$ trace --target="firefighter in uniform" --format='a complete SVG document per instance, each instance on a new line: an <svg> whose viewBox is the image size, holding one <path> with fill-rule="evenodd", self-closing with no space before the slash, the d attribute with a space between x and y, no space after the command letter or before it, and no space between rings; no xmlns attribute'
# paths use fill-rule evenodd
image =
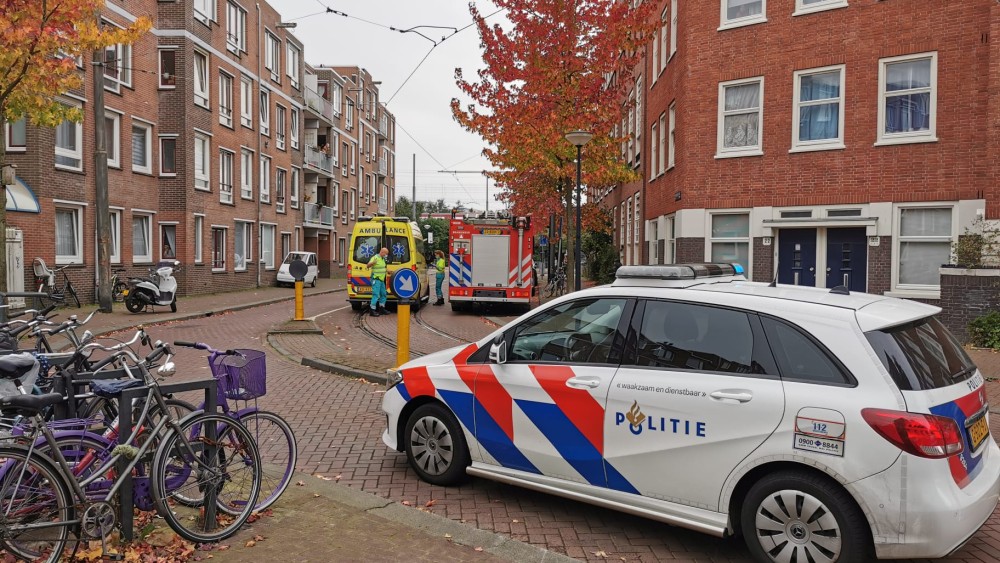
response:
<svg viewBox="0 0 1000 563"><path fill-rule="evenodd" d="M445 272L446 262L444 256L444 252L441 250L436 250L435 253L436 258L435 262L436 272L436 289L437 301L433 304L436 306L441 306L445 304L442 287L445 276Z"/></svg>
<svg viewBox="0 0 1000 563"><path fill-rule="evenodd" d="M387 267L386 257L388 256L388 249L383 247L378 254L374 256L369 260L368 265L371 269L372 283L372 296L370 304L370 312L371 316L375 317L389 313L385 306L387 299L386 281Z"/></svg>

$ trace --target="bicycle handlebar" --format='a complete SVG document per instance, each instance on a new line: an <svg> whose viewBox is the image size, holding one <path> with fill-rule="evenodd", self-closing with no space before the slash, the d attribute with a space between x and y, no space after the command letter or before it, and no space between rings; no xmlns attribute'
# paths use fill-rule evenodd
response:
<svg viewBox="0 0 1000 563"><path fill-rule="evenodd" d="M241 355L241 353L232 349L228 349L224 351L215 349L205 343L197 343L185 341L178 341L174 340L174 345L184 347L192 348L207 351L213 354L232 355Z"/></svg>

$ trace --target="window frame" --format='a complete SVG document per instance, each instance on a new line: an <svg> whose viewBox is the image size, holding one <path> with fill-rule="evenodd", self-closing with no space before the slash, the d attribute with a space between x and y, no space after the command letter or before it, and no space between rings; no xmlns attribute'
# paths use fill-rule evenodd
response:
<svg viewBox="0 0 1000 563"><path fill-rule="evenodd" d="M675 147L676 139L676 101L671 103L668 109L668 140L667 170L673 169L676 165L676 151Z"/></svg>
<svg viewBox="0 0 1000 563"><path fill-rule="evenodd" d="M255 166L254 159L254 151L245 147L241 147L240 173L241 189L240 198L244 200L254 201L254 186L253 173Z"/></svg>
<svg viewBox="0 0 1000 563"><path fill-rule="evenodd" d="M650 147L649 158L650 180L653 180L659 176L662 162L658 157L661 154L659 144L659 119L653 121L650 127Z"/></svg>
<svg viewBox="0 0 1000 563"><path fill-rule="evenodd" d="M83 172L83 121L74 122L67 119L55 127L56 131L56 142L54 142L54 151L57 158L61 157L78 161L77 165L64 164L54 161L54 165L56 169L66 170L79 172ZM58 129L68 123L73 127L76 149L71 149L59 146L58 141L59 136ZM82 110L82 106L78 104L63 104L77 107Z"/></svg>
<svg viewBox="0 0 1000 563"><path fill-rule="evenodd" d="M275 110L274 135L276 147L279 150L286 150L286 134L285 130L286 122L286 108L280 104L275 103Z"/></svg>
<svg viewBox="0 0 1000 563"><path fill-rule="evenodd" d="M280 83L280 60L281 42L279 38L268 30L265 30L265 45L264 68L269 71L271 80L276 83Z"/></svg>
<svg viewBox="0 0 1000 563"><path fill-rule="evenodd" d="M109 243L109 259L112 264L121 264L121 225L122 209L113 208L109 210L109 224L111 236Z"/></svg>
<svg viewBox="0 0 1000 563"><path fill-rule="evenodd" d="M177 134L163 135L162 133L158 138L159 164L159 176L164 177L177 177ZM164 142L169 142L173 144L173 171L167 171L164 166L167 160L164 156L165 153L164 148Z"/></svg>
<svg viewBox="0 0 1000 563"><path fill-rule="evenodd" d="M271 203L270 186L270 174L272 161L270 157L265 155L261 155L259 160L260 172L260 176L258 180L260 189L258 195L260 203Z"/></svg>
<svg viewBox="0 0 1000 563"><path fill-rule="evenodd" d="M227 204L234 204L234 196L233 173L234 168L235 154L232 150L221 147L219 149L219 191L220 203ZM228 185L226 181L228 178Z"/></svg>
<svg viewBox="0 0 1000 563"><path fill-rule="evenodd" d="M287 201L287 184L288 172L285 168L279 167L275 167L275 206L276 213L286 213Z"/></svg>
<svg viewBox="0 0 1000 563"><path fill-rule="evenodd" d="M83 229L84 215L85 205L71 202L67 202L55 201L55 218L61 212L68 212L72 214L74 223L73 225L75 241L73 254L59 254L58 240L59 234L58 228L59 224L57 219L54 224L54 256L56 265L69 265L71 264L82 265L84 260Z"/></svg>
<svg viewBox="0 0 1000 563"><path fill-rule="evenodd" d="M203 243L204 222L205 216L202 214L193 214L194 245L193 252L194 264L202 264L204 260Z"/></svg>
<svg viewBox="0 0 1000 563"><path fill-rule="evenodd" d="M764 89L764 75L749 78L720 82L719 89L717 123L717 146L716 159L727 158L733 158L763 155ZM753 145L725 148L725 117L729 115L741 115L750 113L749 109L725 110L725 96L727 88L748 85L758 83L758 105L756 110L758 115L757 134L757 144Z"/></svg>
<svg viewBox="0 0 1000 563"><path fill-rule="evenodd" d="M193 100L195 105L210 110L210 75L209 66L210 58L208 54L195 48L192 62L193 68ZM201 65L204 75L198 70Z"/></svg>
<svg viewBox="0 0 1000 563"><path fill-rule="evenodd" d="M193 152L194 176L195 180L194 189L200 191L211 192L211 136L196 130L194 137ZM202 163L198 162L198 147L202 145ZM201 173L199 173L199 164L201 168Z"/></svg>
<svg viewBox="0 0 1000 563"><path fill-rule="evenodd" d="M291 149L298 150L300 146L300 137L299 133L300 121L300 112L298 108L293 107L290 111L289 130L289 140ZM333 146L331 142L331 147Z"/></svg>
<svg viewBox="0 0 1000 563"><path fill-rule="evenodd" d="M5 128L6 140L5 147L7 153L23 152L27 152L27 118L23 116L13 122L5 121ZM14 144L14 134L15 126L23 131L24 139L24 144L18 145Z"/></svg>
<svg viewBox="0 0 1000 563"><path fill-rule="evenodd" d="M254 88L252 79L244 75L241 75L240 84L240 98L241 102L240 115L240 122L242 126L252 130L254 118L253 111Z"/></svg>
<svg viewBox="0 0 1000 563"><path fill-rule="evenodd" d="M508 352L507 364L516 365L553 365L594 367L605 366L621 366L624 353L624 343L631 320L634 316L637 299L631 296L623 295L602 295L576 298L545 309L504 331L503 338L509 351L512 351L517 338L522 334L525 327L532 326L548 321L553 317L543 318L549 312L559 308L566 307L556 315L566 314L566 310L578 309L580 304L590 302L587 306L602 300L624 301L617 325L612 329L614 334L608 355L608 362L573 362L561 360L527 359L516 359L512 353ZM616 360L613 356L616 351L620 354Z"/></svg>
<svg viewBox="0 0 1000 563"><path fill-rule="evenodd" d="M196 20L206 25L210 25L209 22L217 20L217 7L216 0L194 0L193 5L193 15Z"/></svg>
<svg viewBox="0 0 1000 563"><path fill-rule="evenodd" d="M113 128L110 135L106 138L108 151L107 162L107 166L111 168L122 169L121 158L121 120L122 114L109 108L105 108L105 125L109 119L113 122ZM110 155L113 154L114 158Z"/></svg>
<svg viewBox="0 0 1000 563"><path fill-rule="evenodd" d="M286 39L286 75L289 79L291 86L296 89L300 89L300 83L299 70L302 57L301 56L302 49L298 46Z"/></svg>
<svg viewBox="0 0 1000 563"><path fill-rule="evenodd" d="M954 202L911 202L894 205L893 214L892 246L891 253L891 290L887 295L895 294L904 297L916 297L939 298L940 294L940 285L909 284L900 282L900 261L902 257L902 246L903 242L954 243L959 237L959 223L958 204ZM951 211L951 232L949 236L939 235L933 236L907 236L902 234L902 221L903 211L912 209L947 209Z"/></svg>
<svg viewBox="0 0 1000 563"><path fill-rule="evenodd" d="M176 89L176 55L177 49L173 48L164 48L158 48L157 65L158 63L158 89ZM168 73L164 71L164 55L170 52L171 64L174 73Z"/></svg>
<svg viewBox="0 0 1000 563"><path fill-rule="evenodd" d="M802 0L796 0L795 5L795 9L792 15L797 16L805 15L840 8L848 7L848 0L821 0L813 4L804 4Z"/></svg>
<svg viewBox="0 0 1000 563"><path fill-rule="evenodd" d="M706 229L706 237L705 262L713 262L713 244L718 243L722 244L729 243L743 243L747 244L747 264L741 264L745 269L747 279L752 279L753 245L753 221L752 210L748 209L721 209L717 210L711 210L705 214L707 220ZM748 219L748 227L746 236L736 237L717 237L712 235L713 217L721 215L745 215Z"/></svg>
<svg viewBox="0 0 1000 563"><path fill-rule="evenodd" d="M177 222L160 222L159 226L160 242L159 249L160 260L176 260L178 255L177 240L177 227L179 226ZM167 234L171 229L173 232L173 257L164 256L163 249L169 237Z"/></svg>
<svg viewBox="0 0 1000 563"><path fill-rule="evenodd" d="M874 146L880 146L916 143L937 142L938 138L936 134L937 116L937 96L938 88L937 71L938 51L933 51L924 52L879 59L878 81L877 136ZM930 113L928 130L924 131L893 133L886 133L886 104L887 98L901 95L906 92L911 93L925 90L929 91L929 101ZM930 86L926 88L916 88L908 90L896 91L890 94L886 90L887 66L898 63L919 61L925 59L930 61Z"/></svg>
<svg viewBox="0 0 1000 563"><path fill-rule="evenodd" d="M275 224L271 223L261 223L259 226L261 246L258 261L264 265L264 271L270 271L276 269L275 246L275 236L277 229ZM269 243L270 249L270 262L265 258L265 249ZM270 235L269 237L265 235L265 231L269 231Z"/></svg>
<svg viewBox="0 0 1000 563"><path fill-rule="evenodd" d="M132 164L131 169L133 173L152 175L153 165L152 145L153 133L153 125L146 122L137 120L133 116L132 123ZM147 163L146 167L135 165L135 152L134 139L137 129L141 129L144 131L145 147L145 154L143 155Z"/></svg>
<svg viewBox="0 0 1000 563"><path fill-rule="evenodd" d="M253 261L252 250L252 240L254 235L253 222L247 221L236 220L234 226L234 253L233 272L246 272L249 268L249 264ZM242 264L236 260L237 251L241 251L243 259ZM242 249L239 248L239 235L242 234L243 242Z"/></svg>
<svg viewBox="0 0 1000 563"><path fill-rule="evenodd" d="M300 206L299 182L301 178L301 168L293 165L291 169L289 181L290 205L292 209L298 209Z"/></svg>
<svg viewBox="0 0 1000 563"><path fill-rule="evenodd" d="M153 263L153 240L152 224L153 214L146 212L142 212L133 210L132 217L132 237L133 241L132 248L132 264L146 264ZM136 254L135 237L136 227L141 221L137 223L137 219L144 219L147 241L149 248L147 248L147 254Z"/></svg>
<svg viewBox="0 0 1000 563"><path fill-rule="evenodd" d="M227 17L226 36L227 50L235 54L239 54L239 52L246 52L246 20L247 12L237 3L230 1L227 4ZM234 22L234 14L236 17Z"/></svg>
<svg viewBox="0 0 1000 563"><path fill-rule="evenodd" d="M217 225L213 225L209 228L212 236L212 251L211 268L212 272L225 272L226 268L228 227ZM216 235L221 232L221 249L217 249L216 245L219 240Z"/></svg>
<svg viewBox="0 0 1000 563"><path fill-rule="evenodd" d="M219 123L224 126L233 129L234 127L233 92L233 78L235 77L219 68L219 94L218 98L219 112Z"/></svg>
<svg viewBox="0 0 1000 563"><path fill-rule="evenodd" d="M670 48L668 62L676 54L678 47L678 0L671 0L670 17L671 17L670 28Z"/></svg>
<svg viewBox="0 0 1000 563"><path fill-rule="evenodd" d="M845 135L844 131L846 108L845 104L846 98L845 88L846 78L846 65L841 64L795 71L793 75L792 132L790 153L845 149ZM799 126L801 118L801 111L803 107L828 104L835 101L839 104L838 119L838 137L834 138L811 141L803 141L799 139ZM804 76L827 74L835 71L839 71L839 97L801 102L801 81Z"/></svg>
<svg viewBox="0 0 1000 563"><path fill-rule="evenodd" d="M727 9L730 0L721 0L720 5L720 25L717 31L721 31L736 28L767 22L767 0L760 0L761 4L761 13L729 19L727 15Z"/></svg>
<svg viewBox="0 0 1000 563"><path fill-rule="evenodd" d="M264 88L260 88L258 99L260 126L260 134L266 136L270 136L270 91Z"/></svg>

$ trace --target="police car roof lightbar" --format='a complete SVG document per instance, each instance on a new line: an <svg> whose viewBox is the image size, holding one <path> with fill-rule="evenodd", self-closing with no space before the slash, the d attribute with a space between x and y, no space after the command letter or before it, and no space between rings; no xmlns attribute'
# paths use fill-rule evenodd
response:
<svg viewBox="0 0 1000 563"><path fill-rule="evenodd" d="M671 280L688 280L700 278L742 275L744 271L741 265L726 263L691 263L687 264L654 265L642 266L621 266L616 273L616 279L648 279Z"/></svg>

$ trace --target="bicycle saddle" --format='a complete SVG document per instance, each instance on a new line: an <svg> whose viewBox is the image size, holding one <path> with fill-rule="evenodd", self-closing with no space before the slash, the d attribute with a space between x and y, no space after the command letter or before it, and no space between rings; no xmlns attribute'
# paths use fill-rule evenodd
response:
<svg viewBox="0 0 1000 563"><path fill-rule="evenodd" d="M143 381L138 379L127 379L125 380L93 380L89 382L90 389L95 395L106 398L114 398L120 396L123 391L127 389L143 386Z"/></svg>
<svg viewBox="0 0 1000 563"><path fill-rule="evenodd" d="M0 356L0 377L8 379L16 379L21 378L35 367L37 361L30 353L19 353Z"/></svg>
<svg viewBox="0 0 1000 563"><path fill-rule="evenodd" d="M0 409L6 413L9 409L18 415L29 416L42 411L46 407L63 401L64 397L58 393L51 393L42 395L15 395L0 397Z"/></svg>

